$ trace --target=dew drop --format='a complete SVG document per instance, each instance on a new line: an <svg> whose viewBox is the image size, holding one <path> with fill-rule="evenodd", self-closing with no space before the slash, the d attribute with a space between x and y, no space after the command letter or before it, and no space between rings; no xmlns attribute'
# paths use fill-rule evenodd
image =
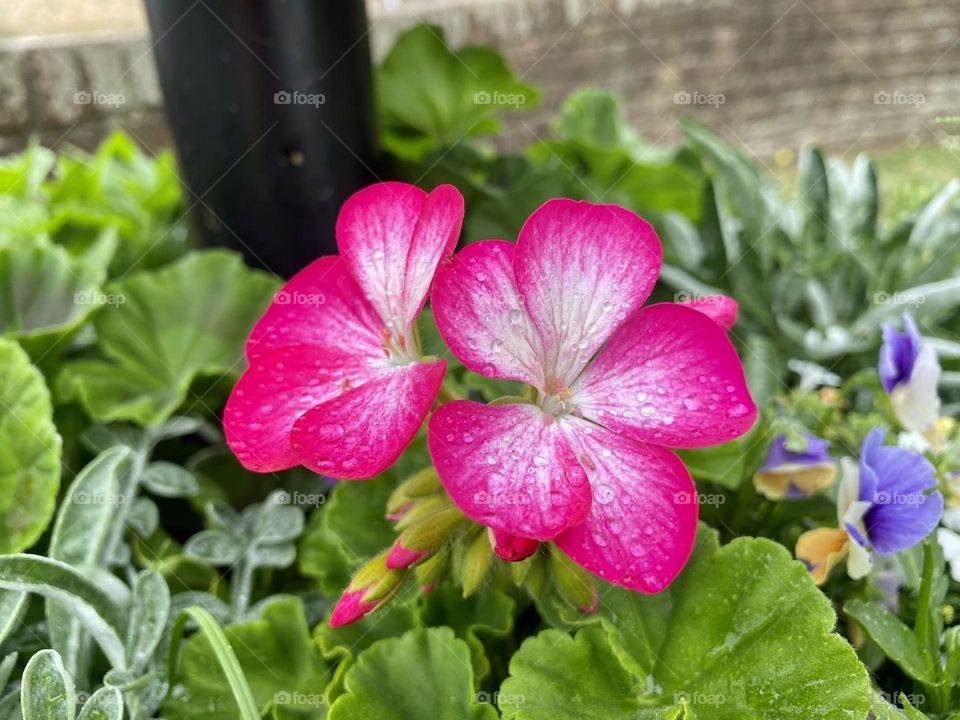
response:
<svg viewBox="0 0 960 720"><path fill-rule="evenodd" d="M335 441L343 437L345 430L343 425L335 423L329 423L320 426L317 431L320 440L327 442Z"/></svg>
<svg viewBox="0 0 960 720"><path fill-rule="evenodd" d="M745 405L738 403L730 408L728 412L728 416L732 418L742 417L742 416L746 415L749 411Z"/></svg>
<svg viewBox="0 0 960 720"><path fill-rule="evenodd" d="M595 490L595 498L598 503L606 505L613 501L615 493L611 486L604 484L599 484Z"/></svg>

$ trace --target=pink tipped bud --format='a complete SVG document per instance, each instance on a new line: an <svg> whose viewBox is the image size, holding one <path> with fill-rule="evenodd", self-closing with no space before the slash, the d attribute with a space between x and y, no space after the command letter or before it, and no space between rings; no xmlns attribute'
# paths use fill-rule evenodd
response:
<svg viewBox="0 0 960 720"><path fill-rule="evenodd" d="M591 589L593 598L592 603L588 606L578 606L578 609L582 612L586 614L593 614L598 610L599 600L597 592L595 588Z"/></svg>
<svg viewBox="0 0 960 720"><path fill-rule="evenodd" d="M504 532L490 529L491 542L495 553L499 558L511 562L519 562L533 555L539 548L540 541L517 536Z"/></svg>
<svg viewBox="0 0 960 720"><path fill-rule="evenodd" d="M389 569L401 569L406 568L416 563L428 555L428 552L409 549L402 544L402 537L399 537L392 547L386 561L386 567Z"/></svg>
<svg viewBox="0 0 960 720"><path fill-rule="evenodd" d="M393 512L387 512L384 518L391 522L398 522L407 514L414 504L411 502L403 505Z"/></svg>
<svg viewBox="0 0 960 720"><path fill-rule="evenodd" d="M332 628L350 624L360 619L378 607L379 602L364 602L363 598L367 592L366 588L352 591L348 590L344 592L333 611L328 624Z"/></svg>

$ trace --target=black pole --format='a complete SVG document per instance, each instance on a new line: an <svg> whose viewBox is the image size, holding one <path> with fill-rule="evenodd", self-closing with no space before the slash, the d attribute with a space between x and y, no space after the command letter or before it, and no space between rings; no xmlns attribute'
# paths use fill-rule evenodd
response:
<svg viewBox="0 0 960 720"><path fill-rule="evenodd" d="M367 20L362 0L145 0L169 124L177 147L188 207L192 205L202 243L240 249L249 262L287 277L319 255L336 253L333 231L337 210L349 193L372 181L376 144Z"/></svg>

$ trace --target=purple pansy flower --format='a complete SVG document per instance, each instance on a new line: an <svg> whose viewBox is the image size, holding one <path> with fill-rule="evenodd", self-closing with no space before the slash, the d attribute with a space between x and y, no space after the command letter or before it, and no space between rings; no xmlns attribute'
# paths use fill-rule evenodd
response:
<svg viewBox="0 0 960 720"><path fill-rule="evenodd" d="M790 450L787 446L787 439L785 435L777 435L771 444L766 461L754 476L754 484L758 491L770 500L801 499L831 485L836 475L836 464L827 451L830 444L827 440L806 434L807 445L805 449L798 451Z"/></svg>
<svg viewBox="0 0 960 720"><path fill-rule="evenodd" d="M894 411L901 425L907 430L922 435L935 447L940 445L936 428L940 407L940 401L937 390L941 370L934 348L928 344L923 343L915 322L909 314L904 314L904 331L900 332L887 323L882 326L883 343L880 350L878 369L883 387L890 396Z"/></svg>
<svg viewBox="0 0 960 720"><path fill-rule="evenodd" d="M891 555L914 546L921 541L937 526L943 511L944 499L938 489L933 467L922 455L894 446L883 446L884 432L882 428L873 428L864 440L859 464L844 457L843 479L838 496L838 529L819 528L804 533L797 541L796 556L807 565L816 583L821 584L833 566L846 556L848 574L855 579L865 576L872 567L871 553Z"/></svg>
<svg viewBox="0 0 960 720"><path fill-rule="evenodd" d="M871 504L862 518L867 540L874 551L882 555L890 555L916 545L936 527L943 512L944 502L942 494L938 491L934 468L923 456L895 446L883 446L884 430L875 427L867 436L861 449L858 500Z"/></svg>
<svg viewBox="0 0 960 720"><path fill-rule="evenodd" d="M881 347L879 359L879 373L884 389L890 394L897 385L909 382L921 349L921 337L915 322L909 314L904 314L904 332L899 332L891 325L885 322L882 326L883 343Z"/></svg>

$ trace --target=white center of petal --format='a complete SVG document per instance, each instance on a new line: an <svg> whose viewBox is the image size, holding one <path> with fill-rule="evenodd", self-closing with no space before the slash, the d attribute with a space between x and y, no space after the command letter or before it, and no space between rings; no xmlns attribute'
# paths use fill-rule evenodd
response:
<svg viewBox="0 0 960 720"><path fill-rule="evenodd" d="M382 343L389 363L396 366L406 366L421 359L422 353L414 333L410 332L403 334L392 331L385 326L382 330Z"/></svg>

